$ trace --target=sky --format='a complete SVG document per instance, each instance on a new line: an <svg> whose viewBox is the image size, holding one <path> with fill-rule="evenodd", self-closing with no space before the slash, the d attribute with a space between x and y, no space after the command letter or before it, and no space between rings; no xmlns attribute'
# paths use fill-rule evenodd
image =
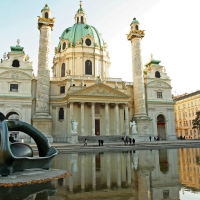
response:
<svg viewBox="0 0 200 200"><path fill-rule="evenodd" d="M154 58L161 61L161 65L165 67L168 75L171 79L172 87L172 94L177 95L185 93L189 93L200 89L199 67L200 41L200 28L199 24L200 14L199 10L200 4L200 0L99 0L83 0L82 6L87 15L87 23L95 27L101 33L104 40L107 44L111 60L110 77L117 78L121 78L125 81L132 82L132 61L131 44L126 35L130 30L130 23L135 16L140 23L140 29L145 31L145 36L142 40L142 57L143 65L149 61L152 53ZM62 33L67 27L71 27L75 23L74 17L79 7L79 0L20 0L16 1L10 0L5 1L0 1L0 17L1 21L0 42L0 58L3 58L3 54L10 51L10 46L15 46L17 39L20 39L20 45L24 47L25 53L30 56L30 61L33 61L34 74L37 74L39 39L39 32L37 28L37 16L41 16L41 10L47 2L52 12L52 17L55 17L55 26L51 36L51 51L49 68L51 69L54 52L54 48L58 45L59 39Z"/></svg>

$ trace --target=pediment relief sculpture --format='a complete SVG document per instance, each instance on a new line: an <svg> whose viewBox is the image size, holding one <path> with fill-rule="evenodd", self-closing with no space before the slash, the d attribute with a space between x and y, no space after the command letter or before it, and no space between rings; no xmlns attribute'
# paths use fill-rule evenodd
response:
<svg viewBox="0 0 200 200"><path fill-rule="evenodd" d="M171 88L171 86L167 83L160 81L154 81L149 83L148 82L147 87L156 88Z"/></svg>
<svg viewBox="0 0 200 200"><path fill-rule="evenodd" d="M25 73L17 71L7 71L5 72L4 72L0 74L0 78L5 78L20 79L32 79L32 76L29 75Z"/></svg>
<svg viewBox="0 0 200 200"><path fill-rule="evenodd" d="M97 84L99 85L94 85L89 87L75 92L70 95L83 96L107 96L114 97L129 98L129 96L128 95L123 93L124 92L121 92L116 89L114 89L108 86L106 86L103 84Z"/></svg>

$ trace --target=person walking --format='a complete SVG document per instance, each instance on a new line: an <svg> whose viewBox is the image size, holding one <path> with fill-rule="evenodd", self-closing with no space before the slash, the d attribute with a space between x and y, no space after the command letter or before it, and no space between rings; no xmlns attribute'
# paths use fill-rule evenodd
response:
<svg viewBox="0 0 200 200"><path fill-rule="evenodd" d="M134 138L132 139L133 145L135 145L135 139Z"/></svg>
<svg viewBox="0 0 200 200"><path fill-rule="evenodd" d="M129 144L131 145L132 140L133 139L129 138Z"/></svg>
<svg viewBox="0 0 200 200"><path fill-rule="evenodd" d="M122 137L122 145L124 142L124 137Z"/></svg>
<svg viewBox="0 0 200 200"><path fill-rule="evenodd" d="M151 141L151 136L149 136L149 140Z"/></svg>
<svg viewBox="0 0 200 200"><path fill-rule="evenodd" d="M87 146L87 138L85 138L84 145L85 146Z"/></svg>
<svg viewBox="0 0 200 200"><path fill-rule="evenodd" d="M127 137L125 135L124 139L124 143L126 146L126 139Z"/></svg>

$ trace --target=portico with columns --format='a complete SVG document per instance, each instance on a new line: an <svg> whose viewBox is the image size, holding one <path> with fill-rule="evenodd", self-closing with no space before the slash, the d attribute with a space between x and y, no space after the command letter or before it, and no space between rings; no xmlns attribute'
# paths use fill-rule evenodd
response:
<svg viewBox="0 0 200 200"><path fill-rule="evenodd" d="M56 141L66 139L71 136L71 132L70 121L74 120L78 122L78 126L77 130L78 136L95 136L120 136L125 135L129 136L129 123L131 116L130 117L129 107L128 103L129 95L123 93L109 86L102 83L98 83L83 89L70 93L64 97L68 100L62 105L66 104L66 109L64 109L65 115L67 117L59 121L56 114L52 113L53 120L53 124L58 121L62 124L67 124L65 134L56 134L62 132L63 130L57 131L59 130L53 127L53 136ZM56 105L56 101L54 107L61 107ZM71 88L73 91L74 87Z"/></svg>

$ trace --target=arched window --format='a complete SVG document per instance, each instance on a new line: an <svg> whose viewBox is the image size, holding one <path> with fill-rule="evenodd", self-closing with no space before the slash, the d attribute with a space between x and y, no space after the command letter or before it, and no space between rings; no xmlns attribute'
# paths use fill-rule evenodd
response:
<svg viewBox="0 0 200 200"><path fill-rule="evenodd" d="M64 110L65 109L61 108L59 110L59 120L63 120L64 118Z"/></svg>
<svg viewBox="0 0 200 200"><path fill-rule="evenodd" d="M162 77L160 76L160 72L158 71L155 72L155 77L158 78Z"/></svg>
<svg viewBox="0 0 200 200"><path fill-rule="evenodd" d="M135 27L136 31L137 30L139 29L137 24Z"/></svg>
<svg viewBox="0 0 200 200"><path fill-rule="evenodd" d="M62 45L62 49L63 51L66 47L66 43L65 41Z"/></svg>
<svg viewBox="0 0 200 200"><path fill-rule="evenodd" d="M65 63L63 63L61 69L61 77L65 77Z"/></svg>
<svg viewBox="0 0 200 200"><path fill-rule="evenodd" d="M18 60L14 60L12 64L13 67L19 67L20 65L19 61Z"/></svg>
<svg viewBox="0 0 200 200"><path fill-rule="evenodd" d="M48 12L45 13L45 18L48 18Z"/></svg>
<svg viewBox="0 0 200 200"><path fill-rule="evenodd" d="M157 116L157 122L165 122L165 119L163 115L161 114Z"/></svg>
<svg viewBox="0 0 200 200"><path fill-rule="evenodd" d="M77 25L79 22L79 17L77 17Z"/></svg>
<svg viewBox="0 0 200 200"><path fill-rule="evenodd" d="M88 59L85 63L85 74L90 75L92 75L92 62L89 60Z"/></svg>
<svg viewBox="0 0 200 200"><path fill-rule="evenodd" d="M82 15L81 17L81 23L83 24L84 23L84 19Z"/></svg>

